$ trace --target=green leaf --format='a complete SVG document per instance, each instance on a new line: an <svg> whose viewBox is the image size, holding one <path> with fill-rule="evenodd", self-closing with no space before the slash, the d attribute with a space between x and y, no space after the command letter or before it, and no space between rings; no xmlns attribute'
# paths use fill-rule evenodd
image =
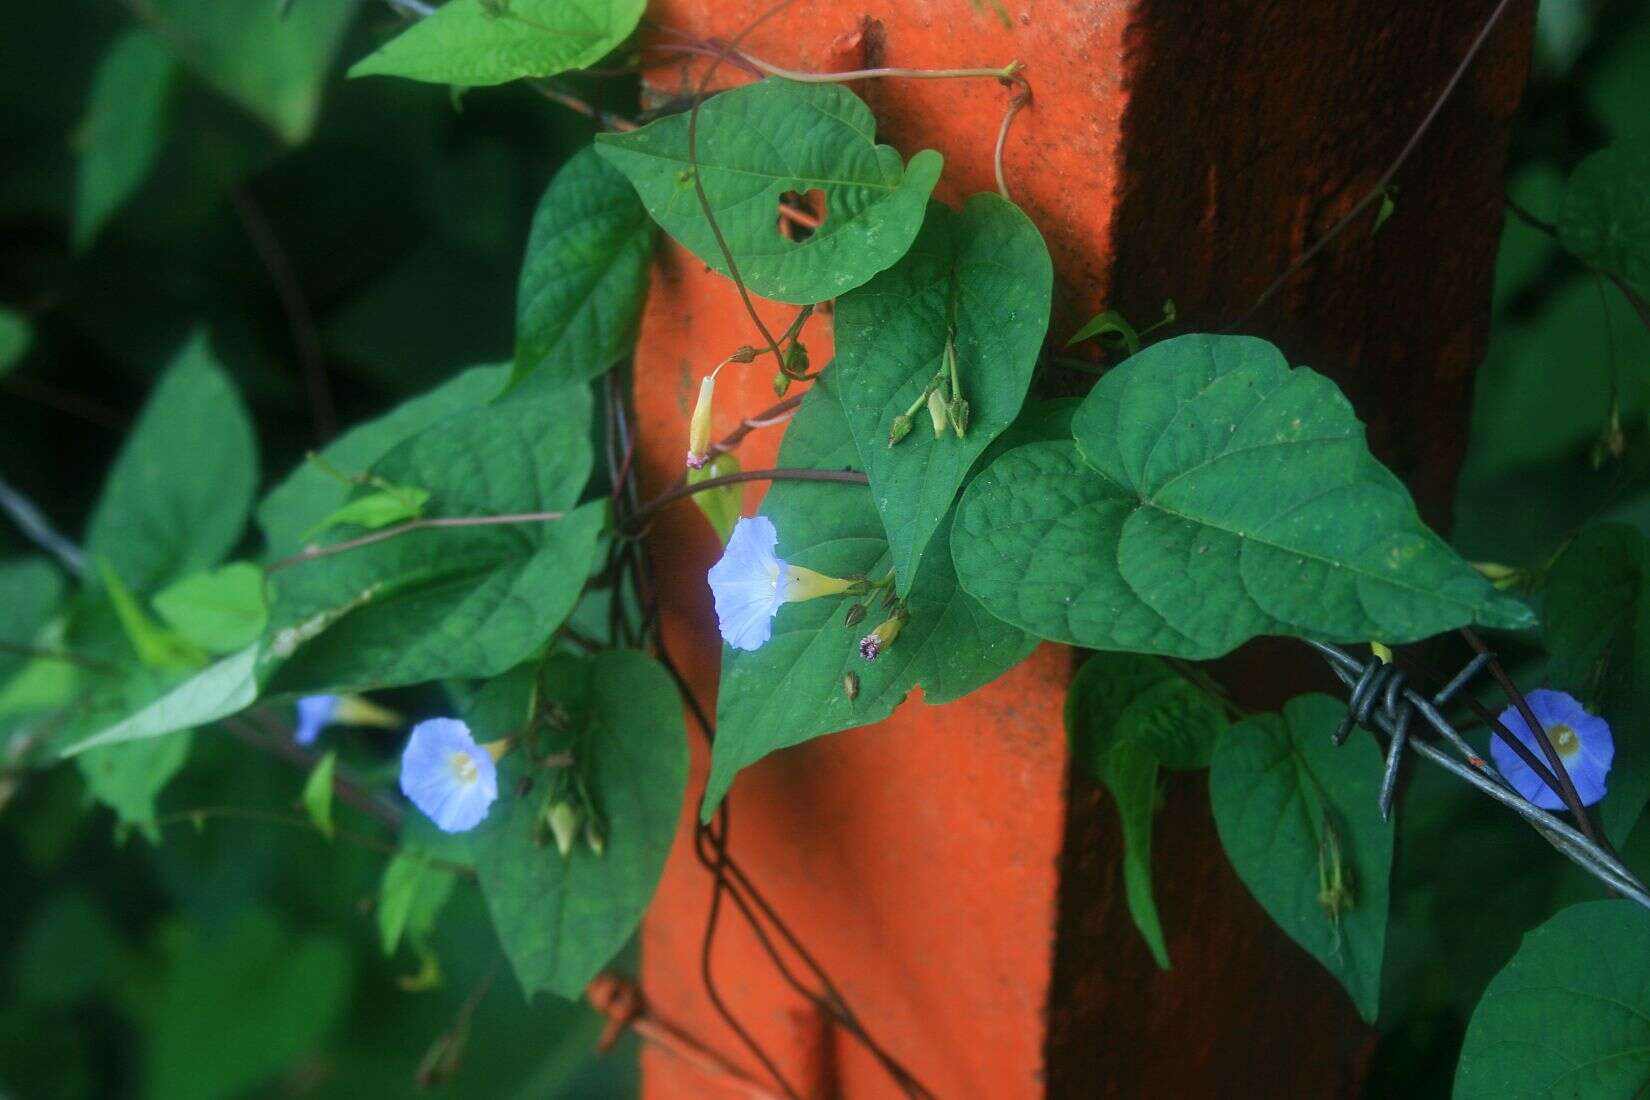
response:
<svg viewBox="0 0 1650 1100"><path fill-rule="evenodd" d="M1077 442L1035 444L1007 452L974 480L963 497L954 543L961 583L994 614L1048 639L1091 647L1204 658L1217 656L1260 634L1280 634L1344 641L1408 642L1468 623L1511 629L1533 625L1524 605L1501 594L1421 523L1403 486L1368 454L1361 426L1334 384L1305 368L1290 370L1276 349L1256 338L1191 335L1153 345L1103 376L1072 420Z"/></svg>
<svg viewBox="0 0 1650 1100"><path fill-rule="evenodd" d="M731 536L732 529L740 517L743 499L743 484L732 484L694 494L692 499L725 545ZM705 480L738 472L740 468L738 461L730 452L714 455L704 466L697 469L689 468L686 472L686 481L689 486Z"/></svg>
<svg viewBox="0 0 1650 1100"><path fill-rule="evenodd" d="M257 482L256 445L249 417L230 380L213 358L205 335L196 335L179 353L154 390L115 461L90 521L86 542L89 557L106 560L133 591L143 596L177 579L218 564L240 538Z"/></svg>
<svg viewBox="0 0 1650 1100"><path fill-rule="evenodd" d="M307 137L314 125L328 68L355 11L353 3L301 1L284 11L266 0L147 0L135 6L139 16L168 41L180 59L211 84L273 128L285 141L295 144Z"/></svg>
<svg viewBox="0 0 1650 1100"><path fill-rule="evenodd" d="M0 376L4 376L27 356L33 341L33 329L27 317L13 310L0 307Z"/></svg>
<svg viewBox="0 0 1650 1100"><path fill-rule="evenodd" d="M255 644L215 663L156 698L138 701L134 710L108 716L103 727L91 726L95 733L69 745L62 755L72 756L91 750L132 741L150 739L166 734L205 725L243 710L256 700L258 692L256 675L258 648Z"/></svg>
<svg viewBox="0 0 1650 1100"><path fill-rule="evenodd" d="M630 183L592 149L584 149L563 165L541 198L532 225L518 284L513 384L535 375L543 386L583 383L604 372L633 349L648 286L648 272L656 231Z"/></svg>
<svg viewBox="0 0 1650 1100"><path fill-rule="evenodd" d="M927 199L940 173L943 158L931 149L918 152L905 167L894 149L874 143L875 121L865 103L841 86L770 79L713 96L700 110L696 146L699 173L710 207L749 290L776 301L803 304L834 298L862 284L901 258L918 234ZM598 133L597 150L630 178L654 220L715 271L729 273L696 194L688 158L688 116L684 113L668 116L628 134ZM782 195L816 190L825 194L824 223L802 242L789 240L778 231L778 208Z"/></svg>
<svg viewBox="0 0 1650 1100"><path fill-rule="evenodd" d="M266 913L254 910L224 931L208 938L181 924L164 924L157 938L156 989L137 1007L146 1033L143 1095L171 1100L208 1100L265 1093L262 1084L280 1092L276 1079L296 1066L313 1064L309 1056L344 1019L353 983L353 959L343 942L332 936L291 932ZM299 0L292 13L296 16L305 4Z"/></svg>
<svg viewBox="0 0 1650 1100"><path fill-rule="evenodd" d="M713 761L701 813L707 821L739 771L775 751L829 733L877 722L888 716L914 687L922 686L924 702L935 705L951 701L996 678L1030 654L1034 640L994 618L957 586L948 548L951 520L944 519L910 589L909 618L895 642L873 663L859 656L858 644L888 613L874 600L864 621L851 627L844 620L853 597L819 599L781 607L769 643L748 653L724 646ZM760 508L779 530L779 553L786 561L836 576L863 574L876 580L888 572L889 556L882 525L867 488L837 484L787 481L773 484ZM806 396L782 443L779 463L786 467L841 468L853 464L855 453L832 370L827 370ZM844 678L857 677L857 697L849 699Z"/></svg>
<svg viewBox="0 0 1650 1100"><path fill-rule="evenodd" d="M568 70L586 68L617 48L636 28L645 6L645 0L450 0L349 69L350 77L380 74L467 87L494 85L525 77L551 76Z"/></svg>
<svg viewBox="0 0 1650 1100"><path fill-rule="evenodd" d="M539 771L535 790L522 798L514 794L523 770L522 751L511 752L500 763L500 800L472 836L477 874L500 940L520 982L529 995L541 989L572 1000L628 941L653 895L676 830L686 790L687 750L681 703L672 680L659 666L638 652L612 650L587 658L553 657L541 678L549 701L560 707L576 737L572 749L579 773L606 828L605 852L599 855L581 843L564 859L553 846L535 844L552 777ZM479 740L507 732L501 727L479 729Z"/></svg>
<svg viewBox="0 0 1650 1100"><path fill-rule="evenodd" d="M62 575L50 561L37 557L0 560L0 641L14 646L33 647L43 630L62 607L66 588ZM0 685L23 669L29 658L0 650Z"/></svg>
<svg viewBox="0 0 1650 1100"><path fill-rule="evenodd" d="M160 841L155 811L155 799L187 760L193 735L189 729L180 729L165 736L97 747L75 758L91 795L114 811L122 825L136 827L153 842ZM163 690L166 680L147 670L137 670L105 694L91 700L84 713L73 722L66 736L77 737L85 730L96 729L145 706Z"/></svg>
<svg viewBox="0 0 1650 1100"><path fill-rule="evenodd" d="M148 176L163 138L167 100L174 72L173 58L163 39L143 29L133 29L118 39L105 55L94 78L89 104L78 137L80 152L71 236L77 250L89 246L107 221Z"/></svg>
<svg viewBox="0 0 1650 1100"><path fill-rule="evenodd" d="M264 596L264 572L259 566L245 562L234 562L215 570L191 575L163 589L151 600L155 609L171 628L190 642L213 654L222 655L244 648L261 635L268 616Z"/></svg>
<svg viewBox="0 0 1650 1100"><path fill-rule="evenodd" d="M1221 738L1211 762L1210 795L1216 825L1228 858L1245 885L1282 929L1338 978L1367 1022L1376 1020L1388 914L1389 881L1393 850L1393 828L1380 820L1376 801L1383 763L1373 740L1359 734L1337 749L1331 736L1346 711L1342 703L1314 693L1290 699L1281 715L1261 715L1235 725ZM1339 910L1333 914L1322 898L1322 878L1333 867L1336 851L1348 880Z"/></svg>
<svg viewBox="0 0 1650 1100"><path fill-rule="evenodd" d="M1650 741L1637 733L1650 727L1650 541L1631 526L1604 523L1584 530L1556 561L1548 574L1544 610L1545 641L1552 656L1550 671L1554 685L1573 694L1606 718L1614 734L1615 753L1607 782L1607 795L1595 811L1609 839L1623 845L1650 797Z"/></svg>
<svg viewBox="0 0 1650 1100"><path fill-rule="evenodd" d="M199 668L206 663L206 655L184 637L157 624L147 615L107 562L99 560L98 565L105 590L134 653L145 667L161 671L186 672Z"/></svg>
<svg viewBox="0 0 1650 1100"><path fill-rule="evenodd" d="M1066 343L1067 347L1095 338L1108 347L1121 347L1131 356L1141 351L1141 339L1135 330L1118 310L1106 310L1094 316L1079 329Z"/></svg>
<svg viewBox="0 0 1650 1100"><path fill-rule="evenodd" d="M900 594L908 592L932 533L949 511L972 463L1020 412L1048 324L1053 267L1037 227L1014 205L992 193L971 196L960 214L933 202L912 248L894 266L837 301L835 315L837 388L891 545ZM962 398L970 405L969 428L961 439L950 429L937 437L923 425L890 447L890 428L945 368L947 338L953 339Z"/></svg>
<svg viewBox="0 0 1650 1100"><path fill-rule="evenodd" d="M301 802L308 816L322 834L330 840L335 834L332 812L333 802L334 777L336 768L336 750L328 750L315 765L306 779L301 794Z"/></svg>
<svg viewBox="0 0 1650 1100"><path fill-rule="evenodd" d="M320 457L330 466L353 474L365 471L400 443L458 413L484 405L499 395L509 378L505 365L470 368L436 389L405 402L386 415L353 428L320 452ZM354 490L311 462L302 463L259 504L257 517L274 559L300 551L309 535L347 502Z"/></svg>
<svg viewBox="0 0 1650 1100"><path fill-rule="evenodd" d="M398 445L372 466L372 473L392 483L425 486L431 493L430 518L564 512L560 520L415 530L374 544L292 566L272 576L277 594L262 652L260 678L272 691L347 691L440 679L495 676L522 662L545 642L571 610L592 569L596 545L606 520L605 501L575 508L591 467L589 394L581 387L519 397L457 413Z"/></svg>
<svg viewBox="0 0 1650 1100"><path fill-rule="evenodd" d="M1565 248L1595 268L1621 277L1643 292L1650 291L1650 153L1614 146L1591 154L1573 171L1566 189L1557 222L1558 239Z"/></svg>
<svg viewBox="0 0 1650 1100"><path fill-rule="evenodd" d="M1453 1094L1456 1100L1515 1100L1560 1097L1631 1097L1641 1095L1650 1076L1650 957L1640 948L1650 934L1650 918L1631 900L1607 900L1569 906L1527 935L1509 964L1491 981L1469 1023L1459 1061Z"/></svg>
<svg viewBox="0 0 1650 1100"><path fill-rule="evenodd" d="M403 847L386 865L380 886L377 919L383 953L389 957L396 952L404 934L417 941L428 935L456 885L457 877L452 871L435 863L430 855L415 847Z"/></svg>
<svg viewBox="0 0 1650 1100"><path fill-rule="evenodd" d="M1194 769L1207 766L1217 740L1228 724L1221 706L1156 659L1124 654L1102 654L1089 659L1072 683L1066 709L1066 722L1074 759L1109 789L1116 800L1123 830L1125 896L1132 917L1160 968L1169 969L1169 957L1151 886L1152 823L1158 804L1158 768Z"/></svg>
<svg viewBox="0 0 1650 1100"><path fill-rule="evenodd" d="M420 518L429 498L429 491L414 487L396 487L392 489L377 489L342 505L305 532L305 537L311 537L335 526L353 526L375 530L397 523Z"/></svg>

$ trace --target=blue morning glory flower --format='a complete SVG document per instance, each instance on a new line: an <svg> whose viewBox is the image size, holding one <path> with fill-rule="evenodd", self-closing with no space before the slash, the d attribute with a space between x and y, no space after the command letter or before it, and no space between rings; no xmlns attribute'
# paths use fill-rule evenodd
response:
<svg viewBox="0 0 1650 1100"><path fill-rule="evenodd" d="M1526 695L1532 712L1544 727L1584 805L1594 805L1606 795L1606 776L1612 765L1614 746L1608 722L1587 712L1575 698L1563 692L1539 688ZM1551 790L1499 736L1491 741L1491 752L1496 767L1521 795L1543 809L1553 810L1565 808L1559 793ZM1501 712L1500 721L1542 760L1546 760L1524 719L1513 706Z"/></svg>
<svg viewBox="0 0 1650 1100"><path fill-rule="evenodd" d="M338 709L340 697L336 695L324 694L301 697L297 703L297 723L293 738L299 745L311 745L325 728L330 725Z"/></svg>
<svg viewBox="0 0 1650 1100"><path fill-rule="evenodd" d="M496 759L489 747L477 745L464 721L438 717L414 725L402 758L400 785L407 797L444 832L453 833L468 831L484 819L497 795Z"/></svg>
<svg viewBox="0 0 1650 1100"><path fill-rule="evenodd" d="M763 515L738 519L721 558L707 574L723 639L734 648L749 651L759 649L771 636L773 618L782 604L845 592L856 582L833 578L802 567L790 565L775 555L779 535L772 521Z"/></svg>

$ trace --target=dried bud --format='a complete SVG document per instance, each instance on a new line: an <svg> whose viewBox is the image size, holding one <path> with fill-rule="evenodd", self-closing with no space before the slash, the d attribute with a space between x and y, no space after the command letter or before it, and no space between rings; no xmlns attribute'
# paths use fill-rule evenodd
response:
<svg viewBox="0 0 1650 1100"><path fill-rule="evenodd" d="M960 396L952 400L947 411L952 426L957 436L961 438L966 435L970 418L970 407L968 402Z"/></svg>
<svg viewBox="0 0 1650 1100"><path fill-rule="evenodd" d="M757 354L756 350L750 345L744 345L735 351L729 358L730 361L746 364L753 362Z"/></svg>
<svg viewBox="0 0 1650 1100"><path fill-rule="evenodd" d="M855 603L850 606L845 618L845 625L851 626L856 625L866 617L867 610L864 604Z"/></svg>
<svg viewBox="0 0 1650 1100"><path fill-rule="evenodd" d="M851 702L857 699L860 687L860 681L857 674L850 671L843 677L843 685L846 698Z"/></svg>
<svg viewBox="0 0 1650 1100"><path fill-rule="evenodd" d="M909 415L901 414L895 417L891 425L889 435L889 446L891 447L895 445L908 434L911 428L911 419Z"/></svg>

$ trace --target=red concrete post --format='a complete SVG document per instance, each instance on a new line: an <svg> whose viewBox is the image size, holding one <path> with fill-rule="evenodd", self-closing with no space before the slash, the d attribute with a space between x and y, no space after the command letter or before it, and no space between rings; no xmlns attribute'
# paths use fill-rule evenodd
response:
<svg viewBox="0 0 1650 1100"><path fill-rule="evenodd" d="M1088 781L1069 775L1060 718L1071 655L1046 645L1022 666L973 697L937 709L909 699L889 721L781 751L739 777L731 796L733 854L835 980L872 1035L938 1097L1343 1093L1355 1087L1373 1041L1336 985L1272 927L1227 868L1209 821L1202 776L1176 778L1158 834L1158 890L1176 969L1157 972L1123 909L1115 815ZM748 51L785 67L834 71L877 65L927 68L1024 63L1036 99L1016 120L1005 151L1008 184L1048 241L1056 270L1055 336L1106 305L1146 322L1173 296L1187 330L1220 328L1364 192L1400 148L1490 12L1491 0L1439 6L1339 0L1279 5L1122 0L1010 5L1010 26L960 0L815 0L798 4L745 40ZM1507 126L1523 79L1533 4L1518 0L1399 180L1398 212L1373 239L1367 226L1347 233L1247 326L1341 381L1370 425L1376 452L1409 481L1431 521L1446 522L1474 364L1484 343ZM696 379L739 344L759 343L730 283L668 243L655 275L636 363L643 487L658 492L678 477ZM725 907L710 959L721 999L805 1097L900 1095L878 1062L788 986L737 913ZM764 1081L761 1069L712 1007L700 971L711 881L693 853L693 825L706 754L696 751L694 793L643 936L643 988L652 1014ZM991 81L880 81L859 88L879 118L879 138L909 153L933 146L947 159L937 196L950 202L993 187L992 152L1009 93ZM691 508L662 515L651 537L667 643L703 699L712 700L720 651L704 571L719 553L714 535ZM648 1098L752 1096L749 1086L652 1047L642 1061ZM751 0L664 0L650 12L664 25L730 38L769 5ZM771 363L761 362L719 383L716 436L772 402ZM1243 693L1270 702L1299 688L1299 677L1237 661ZM746 468L773 464L779 429L755 431L738 452ZM830 356L829 317L821 311L806 334L816 365ZM681 93L697 67L653 72L656 90ZM778 331L792 311L773 306L763 316Z"/></svg>

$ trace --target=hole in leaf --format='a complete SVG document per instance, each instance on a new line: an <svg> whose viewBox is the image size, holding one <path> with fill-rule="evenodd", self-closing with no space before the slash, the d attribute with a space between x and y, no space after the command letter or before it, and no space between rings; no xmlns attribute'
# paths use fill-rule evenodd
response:
<svg viewBox="0 0 1650 1100"><path fill-rule="evenodd" d="M812 188L806 194L788 190L780 196L778 204L778 226L780 234L790 240L798 242L804 241L813 235L827 218L827 202L825 192L820 188Z"/></svg>

